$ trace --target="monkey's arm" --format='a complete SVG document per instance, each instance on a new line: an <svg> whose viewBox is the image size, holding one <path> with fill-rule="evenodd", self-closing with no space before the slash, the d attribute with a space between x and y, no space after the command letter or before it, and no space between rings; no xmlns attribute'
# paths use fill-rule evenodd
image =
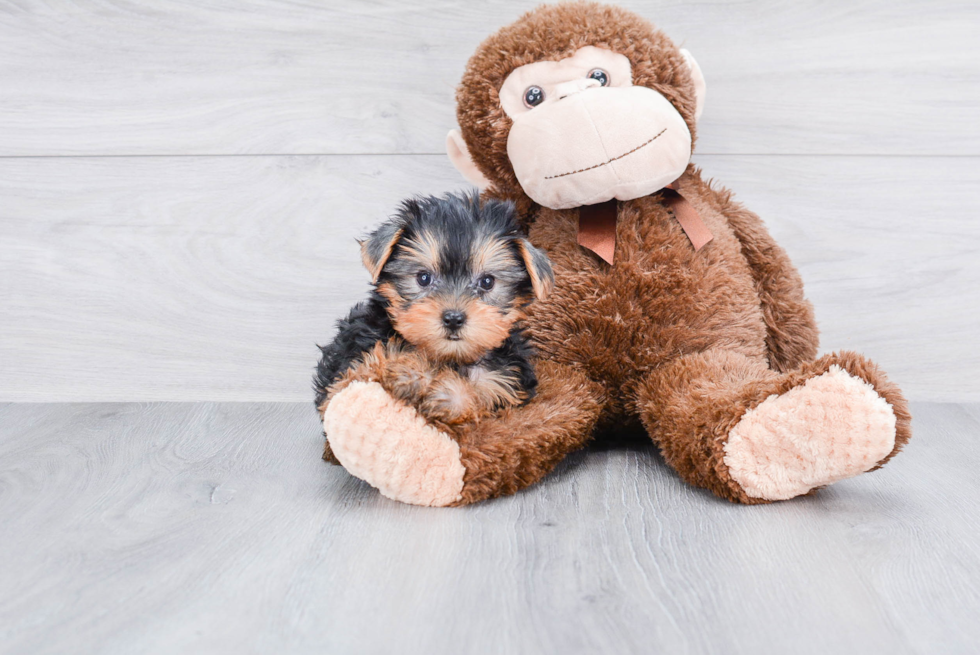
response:
<svg viewBox="0 0 980 655"><path fill-rule="evenodd" d="M777 372L787 372L815 359L818 350L819 336L812 305L804 296L802 279L786 253L771 236L759 216L730 199L730 192L711 189L705 184L704 189L710 193L741 243L742 252L749 264L761 302L767 333L766 341L770 367Z"/></svg>
<svg viewBox="0 0 980 655"><path fill-rule="evenodd" d="M387 497L407 503L433 506L464 505L493 497L513 493L539 480L569 453L584 446L589 439L605 398L602 388L574 368L540 360L536 363L540 383L536 397L526 405L507 407L496 414L454 426L450 432L430 424L412 407L396 399L381 381L360 380L341 390L330 402L324 418L336 456L350 473L376 487Z"/></svg>

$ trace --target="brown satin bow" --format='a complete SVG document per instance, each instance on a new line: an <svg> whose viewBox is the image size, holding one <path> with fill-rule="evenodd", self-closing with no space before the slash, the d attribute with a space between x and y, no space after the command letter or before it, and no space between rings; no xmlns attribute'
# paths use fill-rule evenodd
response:
<svg viewBox="0 0 980 655"><path fill-rule="evenodd" d="M613 199L599 204L579 207L579 219L578 244L594 252L611 266L614 262L616 233L617 201ZM677 182L665 186L663 202L674 214L696 251L713 239L713 235L701 219L693 205L676 190Z"/></svg>

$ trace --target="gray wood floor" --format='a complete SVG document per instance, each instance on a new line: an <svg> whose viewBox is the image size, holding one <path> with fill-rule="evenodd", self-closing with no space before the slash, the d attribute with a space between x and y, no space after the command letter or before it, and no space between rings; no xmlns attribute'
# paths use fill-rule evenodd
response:
<svg viewBox="0 0 980 655"><path fill-rule="evenodd" d="M0 652L11 653L355 652L360 653L976 653L980 610L980 405L914 403L916 437L903 454L879 471L790 502L752 508L732 505L680 483L649 445L621 445L578 452L541 484L518 495L463 509L426 509L390 502L340 469L320 462L316 419L310 404L136 403L128 404L0 404Z"/></svg>

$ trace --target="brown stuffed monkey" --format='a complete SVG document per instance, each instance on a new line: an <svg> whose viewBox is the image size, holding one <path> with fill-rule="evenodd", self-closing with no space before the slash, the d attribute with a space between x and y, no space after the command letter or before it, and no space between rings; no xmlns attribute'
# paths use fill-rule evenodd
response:
<svg viewBox="0 0 980 655"><path fill-rule="evenodd" d="M706 86L695 60L642 18L622 9L586 2L539 7L487 39L471 58L457 93L459 129L450 133L447 146L454 165L488 197L514 201L534 244L549 254L556 286L548 299L531 305L525 325L537 349L538 395L529 403L450 431L426 423L414 409L390 397L377 371L352 369L349 384L321 405L328 443L326 455L395 500L426 505L461 505L515 492L543 478L565 455L618 428L642 426L683 480L735 502L758 503L787 499L881 466L909 440L911 416L900 390L870 361L855 353L839 352L816 359L818 336L811 305L804 298L800 275L757 216L732 200L729 192L703 180L690 160Z"/></svg>

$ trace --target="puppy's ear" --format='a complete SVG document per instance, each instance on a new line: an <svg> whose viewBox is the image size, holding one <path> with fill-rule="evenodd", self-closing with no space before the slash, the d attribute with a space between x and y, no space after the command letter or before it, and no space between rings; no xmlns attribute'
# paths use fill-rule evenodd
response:
<svg viewBox="0 0 980 655"><path fill-rule="evenodd" d="M358 241L360 245L363 264L370 274L372 284L377 283L382 270L389 259L396 245L404 232L404 227L401 221L393 221L386 222L369 235L366 239Z"/></svg>
<svg viewBox="0 0 980 655"><path fill-rule="evenodd" d="M516 241L518 249L530 278L535 297L539 300L545 299L551 292L554 282L554 276L550 261L544 253L530 244L526 239L521 238Z"/></svg>

